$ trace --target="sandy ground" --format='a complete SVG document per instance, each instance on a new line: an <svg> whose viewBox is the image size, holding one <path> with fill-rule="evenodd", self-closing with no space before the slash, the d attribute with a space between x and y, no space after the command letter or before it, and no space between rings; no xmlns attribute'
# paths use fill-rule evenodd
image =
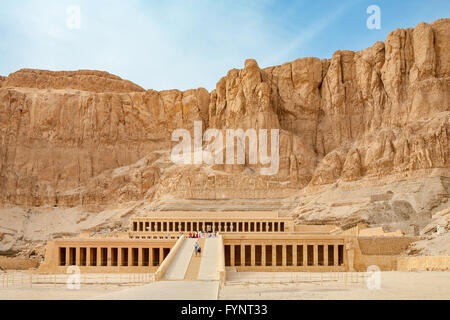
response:
<svg viewBox="0 0 450 320"><path fill-rule="evenodd" d="M217 300L219 285L218 281L162 281L138 287L115 292L92 298L95 300Z"/></svg>
<svg viewBox="0 0 450 320"><path fill-rule="evenodd" d="M324 281L321 281L320 274L312 274L312 280L309 275L301 275L297 278L281 274L276 276L262 273L258 275L254 273L240 274L238 279L232 275L220 292L219 299L230 300L256 300L260 299L279 300L308 300L312 299L325 300L335 300L339 299L350 300L365 300L396 299L404 300L415 299L425 300L430 299L439 299L450 300L450 272L381 272L380 277L379 288L371 281L370 290L366 282L368 277L364 278L349 274L347 280L340 275L340 279L333 279L334 274L323 274Z"/></svg>
<svg viewBox="0 0 450 320"><path fill-rule="evenodd" d="M60 286L56 288L50 285L36 285L32 288L1 289L0 290L0 300L83 300L90 299L120 290L124 290L124 287L118 286L108 286L105 290L105 286L91 285L83 285L80 290L70 290L63 286Z"/></svg>
<svg viewBox="0 0 450 320"><path fill-rule="evenodd" d="M368 274L361 273L357 274L327 273L228 273L225 286L219 291L218 298L222 300L257 300L261 299L276 300L335 300L339 299L350 300L362 299L366 300L393 299L407 300L412 299L426 300L431 299L437 299L450 300L450 272L381 272L379 279L379 288L376 281L371 282L367 286L367 279L377 280ZM6 288L0 289L0 300L60 300L109 299L125 300L133 299L146 300L217 299L218 282L192 282L174 281L172 282L160 282L139 286L135 286L111 284L105 285L96 284L82 285L80 290L70 290L61 284L54 286L49 284L35 285L31 288Z"/></svg>

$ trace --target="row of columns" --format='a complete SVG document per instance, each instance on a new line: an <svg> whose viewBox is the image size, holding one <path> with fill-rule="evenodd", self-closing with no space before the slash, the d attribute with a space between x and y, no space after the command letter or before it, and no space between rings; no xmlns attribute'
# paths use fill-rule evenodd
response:
<svg viewBox="0 0 450 320"><path fill-rule="evenodd" d="M139 247L58 247L58 264L61 266L101 266L107 267L116 266L159 266L170 251L170 248L158 247L151 247L147 248ZM146 253L148 259L144 259L144 252ZM84 259L82 259L82 255L84 255Z"/></svg>
<svg viewBox="0 0 450 320"><path fill-rule="evenodd" d="M225 255L229 254L229 257L225 256L225 262L227 266L339 266L344 264L344 246L339 244L297 244L260 245L254 244L239 244L237 245L225 245ZM261 256L260 261L257 261L256 256L256 246L261 247ZM321 246L323 251L323 257L319 264L319 246ZM288 262L288 254L287 256L288 247L290 247L292 260ZM277 257L277 249L281 247L281 262ZM250 261L246 261L246 253L249 247L250 249ZM271 250L270 263L267 260L267 253ZM239 252L240 257L240 261L238 261L239 257L235 257L237 252ZM308 246L312 247L312 252L309 252ZM298 256L298 249L299 247L301 256ZM332 252L330 257L329 253L330 247Z"/></svg>
<svg viewBox="0 0 450 320"><path fill-rule="evenodd" d="M262 222L218 222L196 221L189 221L191 222L181 221L132 221L132 231L135 232L200 232L198 231L207 232L284 232L284 222L272 222L268 221ZM211 230L207 230L207 226L211 226Z"/></svg>

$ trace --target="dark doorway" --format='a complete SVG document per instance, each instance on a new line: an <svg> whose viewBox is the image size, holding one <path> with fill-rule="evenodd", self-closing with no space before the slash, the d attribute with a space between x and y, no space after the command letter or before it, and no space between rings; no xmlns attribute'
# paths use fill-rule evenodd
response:
<svg viewBox="0 0 450 320"><path fill-rule="evenodd" d="M303 245L298 245L297 248L297 266L303 266Z"/></svg>
<svg viewBox="0 0 450 320"><path fill-rule="evenodd" d="M276 266L282 266L283 257L282 252L282 245L277 245L276 248Z"/></svg>
<svg viewBox="0 0 450 320"><path fill-rule="evenodd" d="M236 245L234 246L235 256L235 266L241 266L241 247L240 245Z"/></svg>
<svg viewBox="0 0 450 320"><path fill-rule="evenodd" d="M65 266L66 264L66 248L60 247L59 250L59 263L60 261L59 265L61 266Z"/></svg>
<svg viewBox="0 0 450 320"><path fill-rule="evenodd" d="M262 246L260 245L256 245L255 248L255 266L262 266Z"/></svg>
<svg viewBox="0 0 450 320"><path fill-rule="evenodd" d="M287 245L286 248L286 266L293 266L293 249L292 245Z"/></svg>
<svg viewBox="0 0 450 320"><path fill-rule="evenodd" d="M314 264L314 246L312 245L308 245L307 248L307 260L308 266L313 266Z"/></svg>
<svg viewBox="0 0 450 320"><path fill-rule="evenodd" d="M251 266L251 247L250 245L246 245L245 248L245 266Z"/></svg>
<svg viewBox="0 0 450 320"><path fill-rule="evenodd" d="M334 246L332 245L328 245L328 266L334 266Z"/></svg>
<svg viewBox="0 0 450 320"><path fill-rule="evenodd" d="M230 245L226 245L224 246L225 260L225 266L231 266L231 252Z"/></svg>
<svg viewBox="0 0 450 320"><path fill-rule="evenodd" d="M266 245L266 266L272 266L272 245Z"/></svg>

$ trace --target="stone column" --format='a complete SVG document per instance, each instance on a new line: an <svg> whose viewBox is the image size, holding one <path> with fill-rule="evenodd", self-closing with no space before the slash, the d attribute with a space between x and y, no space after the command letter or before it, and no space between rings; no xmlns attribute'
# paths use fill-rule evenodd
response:
<svg viewBox="0 0 450 320"><path fill-rule="evenodd" d="M81 266L81 260L80 247L76 247L76 252L75 263L77 266Z"/></svg>
<svg viewBox="0 0 450 320"><path fill-rule="evenodd" d="M96 266L101 266L101 248L99 247L97 247L97 251L96 254L97 252L96 256L97 256Z"/></svg>
<svg viewBox="0 0 450 320"><path fill-rule="evenodd" d="M294 244L292 246L292 265L296 267L297 265L297 246L298 245Z"/></svg>
<svg viewBox="0 0 450 320"><path fill-rule="evenodd" d="M318 245L316 244L315 243L313 248L314 256L314 261L313 265L316 266L318 266Z"/></svg>
<svg viewBox="0 0 450 320"><path fill-rule="evenodd" d="M276 245L272 245L272 266L276 267L277 266L276 251Z"/></svg>
<svg viewBox="0 0 450 320"><path fill-rule="evenodd" d="M149 249L149 266L153 267L153 249L151 246Z"/></svg>
<svg viewBox="0 0 450 320"><path fill-rule="evenodd" d="M231 263L230 263L233 268L235 265L235 263L234 258L235 260L234 253L234 245L230 245L230 257Z"/></svg>
<svg viewBox="0 0 450 320"><path fill-rule="evenodd" d="M307 248L307 244L303 244L303 266L308 266Z"/></svg>
<svg viewBox="0 0 450 320"><path fill-rule="evenodd" d="M132 252L132 248L129 247L128 250L128 267L132 266L133 265Z"/></svg>
<svg viewBox="0 0 450 320"><path fill-rule="evenodd" d="M323 248L324 246L324 266L328 266L328 245L324 245Z"/></svg>
<svg viewBox="0 0 450 320"><path fill-rule="evenodd" d="M141 247L139 248L138 249L138 266L141 266L139 267L143 266L143 248Z"/></svg>
<svg viewBox="0 0 450 320"><path fill-rule="evenodd" d="M339 265L338 262L338 246L336 243L334 246L334 266L338 266Z"/></svg>
<svg viewBox="0 0 450 320"><path fill-rule="evenodd" d="M350 241L346 243L345 247L347 255L346 264L345 262L345 255L344 258L344 265L347 264L348 265L348 269L350 272L354 272L354 257L355 245L354 245L352 240L350 240Z"/></svg>
<svg viewBox="0 0 450 320"><path fill-rule="evenodd" d="M122 266L122 248L120 247L118 247L117 254L118 263L117 264L118 267Z"/></svg>
<svg viewBox="0 0 450 320"><path fill-rule="evenodd" d="M264 244L262 244L262 251L261 264L262 266L266 266L266 245Z"/></svg>
<svg viewBox="0 0 450 320"><path fill-rule="evenodd" d="M286 245L282 245L282 266L287 266L287 249Z"/></svg>
<svg viewBox="0 0 450 320"><path fill-rule="evenodd" d="M159 265L161 265L164 259L164 251L162 247L160 247L159 250L160 254Z"/></svg>
<svg viewBox="0 0 450 320"><path fill-rule="evenodd" d="M256 264L255 249L255 245L251 245L251 266L255 266Z"/></svg>
<svg viewBox="0 0 450 320"><path fill-rule="evenodd" d="M70 247L66 247L66 266L70 266Z"/></svg>
<svg viewBox="0 0 450 320"><path fill-rule="evenodd" d="M241 266L245 266L245 245L241 245Z"/></svg>
<svg viewBox="0 0 450 320"><path fill-rule="evenodd" d="M113 248L109 247L107 249L107 265L109 268L112 264L112 249Z"/></svg>
<svg viewBox="0 0 450 320"><path fill-rule="evenodd" d="M91 266L91 251L90 249L92 248L87 247L86 250L86 266Z"/></svg>

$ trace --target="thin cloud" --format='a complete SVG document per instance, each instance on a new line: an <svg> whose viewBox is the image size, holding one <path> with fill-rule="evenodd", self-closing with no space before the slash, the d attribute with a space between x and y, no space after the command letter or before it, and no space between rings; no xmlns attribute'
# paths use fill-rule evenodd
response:
<svg viewBox="0 0 450 320"><path fill-rule="evenodd" d="M117 0L23 0L4 2L0 11L0 75L6 75L21 68L32 68L56 70L94 69L107 71L134 82L148 89L162 90L176 88L182 90L201 87L212 90L220 78L233 68L242 68L246 58L255 58L263 67L278 64L307 55L320 57L329 55L331 49L351 47L357 42L362 46L369 46L377 40L384 40L385 33L370 34L365 26L366 8L372 2L367 0L346 1L346 4L333 11L336 4L330 0L311 2L296 0L210 0L186 0L182 1L136 0L123 1ZM388 9L392 2L380 2L383 12L390 13L390 21L383 21L383 26L392 24L396 17L402 17L402 21L412 27L422 20L428 21L443 17L449 8L448 1L434 1L432 12L415 12L413 3L418 4L421 0L412 0L403 12ZM81 9L81 28L75 31L67 27L67 7L77 4Z"/></svg>
<svg viewBox="0 0 450 320"><path fill-rule="evenodd" d="M294 50L297 51L308 42L315 38L319 34L323 31L340 17L349 7L349 3L346 4L333 11L331 14L320 20L311 24L311 25L303 29L299 32L299 36L293 39L288 45L284 47L275 54L266 60L270 65L280 64L281 63L286 62L286 60Z"/></svg>

